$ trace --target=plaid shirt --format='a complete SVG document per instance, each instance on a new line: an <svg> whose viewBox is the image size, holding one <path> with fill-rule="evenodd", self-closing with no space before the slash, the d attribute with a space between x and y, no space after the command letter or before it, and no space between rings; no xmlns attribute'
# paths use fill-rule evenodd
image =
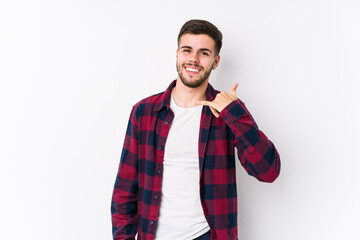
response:
<svg viewBox="0 0 360 240"><path fill-rule="evenodd" d="M258 128L243 102L237 99L222 110L219 118L214 117L209 107L205 106L202 109L199 140L200 199L204 214L211 230L211 239L228 240L237 240L237 203L236 180L234 146L237 150L240 162L249 174L264 182L273 182L280 173L280 162L279 155L273 144ZM163 168L163 161L165 144L174 115L170 107L171 90L177 84L175 79L165 92L143 99L134 106L131 112L113 193L111 207L113 231L113 238L117 240L124 239L135 239L136 232L140 240L149 240L155 237L161 199L161 188ZM206 91L206 99L211 102L219 92L209 84Z"/></svg>

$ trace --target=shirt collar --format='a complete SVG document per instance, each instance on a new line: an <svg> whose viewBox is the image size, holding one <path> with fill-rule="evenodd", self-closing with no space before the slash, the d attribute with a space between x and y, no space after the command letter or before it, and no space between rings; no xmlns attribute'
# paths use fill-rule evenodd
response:
<svg viewBox="0 0 360 240"><path fill-rule="evenodd" d="M159 103L157 104L156 105L154 109L155 111L159 111L164 107L170 107L170 101L172 89L176 86L176 81L178 80L175 80L171 82L171 83L162 95L162 97ZM209 101L213 101L219 91L215 90L208 82L208 85L206 91L206 100Z"/></svg>

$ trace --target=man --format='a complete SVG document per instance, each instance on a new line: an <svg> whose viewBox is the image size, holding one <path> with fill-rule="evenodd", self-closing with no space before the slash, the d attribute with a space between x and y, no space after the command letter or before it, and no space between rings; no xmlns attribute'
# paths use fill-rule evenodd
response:
<svg viewBox="0 0 360 240"><path fill-rule="evenodd" d="M142 100L132 107L112 199L112 219L114 239L134 239L137 233L139 239L174 240L206 240L210 239L233 240L237 239L237 205L235 159L235 146L241 163L249 174L264 182L272 182L278 177L280 170L280 162L279 155L271 141L261 132L243 103L236 96L237 83L232 87L229 93L216 91L208 82L211 71L216 69L220 60L219 54L222 43L222 34L212 23L202 20L190 20L184 24L178 36L178 48L176 52L176 63L178 76L165 91Z"/></svg>

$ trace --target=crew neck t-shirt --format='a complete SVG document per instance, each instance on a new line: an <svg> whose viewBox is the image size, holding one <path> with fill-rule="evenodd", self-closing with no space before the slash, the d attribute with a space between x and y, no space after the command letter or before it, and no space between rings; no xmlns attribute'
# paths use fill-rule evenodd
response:
<svg viewBox="0 0 360 240"><path fill-rule="evenodd" d="M199 137L200 121L202 109L202 105L189 108L184 108L177 106L171 94L170 107L174 114L174 118L171 124L167 140L165 146L164 155L162 189L162 194L158 222L157 230L155 234L155 240L186 240L193 239L200 236L205 233L210 229L204 215L200 200L199 177L200 177L199 166L198 141Z"/></svg>

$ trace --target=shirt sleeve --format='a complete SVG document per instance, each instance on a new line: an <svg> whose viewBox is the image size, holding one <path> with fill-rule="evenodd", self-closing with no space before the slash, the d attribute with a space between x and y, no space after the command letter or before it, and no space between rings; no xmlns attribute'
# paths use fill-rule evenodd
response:
<svg viewBox="0 0 360 240"><path fill-rule="evenodd" d="M237 149L239 159L242 165L248 173L250 175L263 182L273 182L279 176L281 163L279 155L274 145L258 127L250 113L246 108L244 103L239 99L237 99L224 108L220 113L220 115L231 129L235 136L234 143Z"/></svg>
<svg viewBox="0 0 360 240"><path fill-rule="evenodd" d="M138 123L135 116L135 108L133 107L130 115L125 138L121 155L120 162L112 196L111 210L113 239L118 240L130 240L134 239L137 232L138 212L138 170L137 172L138 164Z"/></svg>

